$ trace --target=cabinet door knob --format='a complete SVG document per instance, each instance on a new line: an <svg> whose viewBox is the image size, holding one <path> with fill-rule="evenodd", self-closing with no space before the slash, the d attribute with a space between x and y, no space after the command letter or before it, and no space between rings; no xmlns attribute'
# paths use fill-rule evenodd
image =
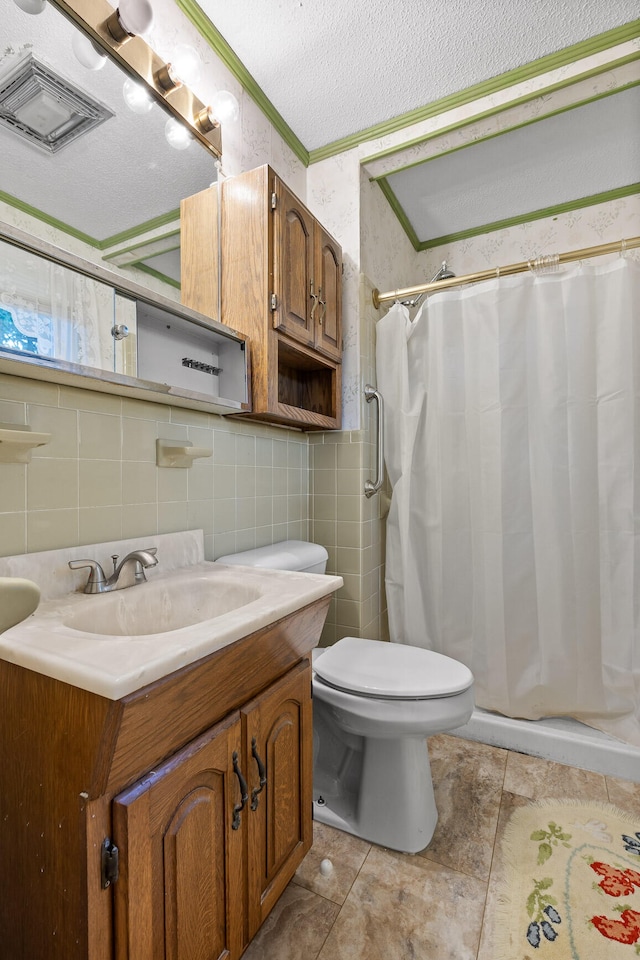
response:
<svg viewBox="0 0 640 960"><path fill-rule="evenodd" d="M240 769L238 761L238 755L235 750L232 755L233 766L233 770L237 777L239 782L241 794L241 802L233 807L232 827L233 831L239 829L241 822L240 814L244 807L248 799L248 790L247 783Z"/></svg>
<svg viewBox="0 0 640 960"><path fill-rule="evenodd" d="M259 795L264 788L267 782L265 766L258 753L257 748L257 742L255 736L252 739L252 756L255 760L258 768L259 782L259 786L254 788L252 791L251 810L255 811L259 804Z"/></svg>

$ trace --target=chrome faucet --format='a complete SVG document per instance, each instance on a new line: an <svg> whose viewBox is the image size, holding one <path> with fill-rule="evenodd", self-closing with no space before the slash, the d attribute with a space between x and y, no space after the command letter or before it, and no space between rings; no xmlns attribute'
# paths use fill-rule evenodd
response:
<svg viewBox="0 0 640 960"><path fill-rule="evenodd" d="M112 555L113 567L113 574L107 578L101 565L97 562L89 559L73 560L68 562L70 569L90 568L89 578L83 591L88 594L98 594L126 588L146 581L144 569L157 565L158 561L156 556L157 548L153 547L145 549L132 551L118 564L118 555Z"/></svg>

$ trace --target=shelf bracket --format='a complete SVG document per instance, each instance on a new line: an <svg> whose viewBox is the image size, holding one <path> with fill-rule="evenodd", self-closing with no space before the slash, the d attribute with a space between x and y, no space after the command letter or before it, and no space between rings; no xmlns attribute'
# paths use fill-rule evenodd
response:
<svg viewBox="0 0 640 960"><path fill-rule="evenodd" d="M13 463L29 463L31 459L31 453L33 449L46 444L50 441L52 434L33 432L28 425L19 425L7 423L0 423L0 462Z"/></svg>
<svg viewBox="0 0 640 960"><path fill-rule="evenodd" d="M193 446L192 441L182 440L176 440L156 439L156 465L160 467L190 468L196 458L206 458L212 456L212 449Z"/></svg>

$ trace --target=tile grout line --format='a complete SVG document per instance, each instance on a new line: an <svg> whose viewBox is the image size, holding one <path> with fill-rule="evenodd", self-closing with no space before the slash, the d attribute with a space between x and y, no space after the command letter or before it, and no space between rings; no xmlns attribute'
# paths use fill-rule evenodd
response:
<svg viewBox="0 0 640 960"><path fill-rule="evenodd" d="M334 900L314 890L311 890L294 877L291 882L310 892L328 902L339 907L338 911L326 935L318 952L312 960L318 960L335 925L338 921L341 915L342 911L363 867L371 852L373 845L370 845L366 855L363 860L344 898L343 902L339 904Z"/></svg>
<svg viewBox="0 0 640 960"><path fill-rule="evenodd" d="M478 938L478 942L475 960L479 960L480 951L482 946L485 922L487 915L487 909L489 901L490 882L496 855L496 846L498 843L498 830L500 822L500 817L503 806L505 792L504 787L506 776L507 766L509 755L509 751L505 749L505 756L501 787L500 800L498 807L496 822L496 827L493 842L491 857L486 882L486 892Z"/></svg>

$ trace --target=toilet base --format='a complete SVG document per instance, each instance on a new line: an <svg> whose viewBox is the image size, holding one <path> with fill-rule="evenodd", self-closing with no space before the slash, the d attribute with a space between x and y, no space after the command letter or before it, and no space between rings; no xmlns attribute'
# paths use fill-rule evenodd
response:
<svg viewBox="0 0 640 960"><path fill-rule="evenodd" d="M437 816L426 741L422 738L382 739L362 738L361 775L355 778L358 785L357 790L344 789L345 778L333 779L317 764L314 773L314 819L381 846L408 853L416 853L424 849L431 841L437 822ZM360 759L357 751L350 758L349 766Z"/></svg>

